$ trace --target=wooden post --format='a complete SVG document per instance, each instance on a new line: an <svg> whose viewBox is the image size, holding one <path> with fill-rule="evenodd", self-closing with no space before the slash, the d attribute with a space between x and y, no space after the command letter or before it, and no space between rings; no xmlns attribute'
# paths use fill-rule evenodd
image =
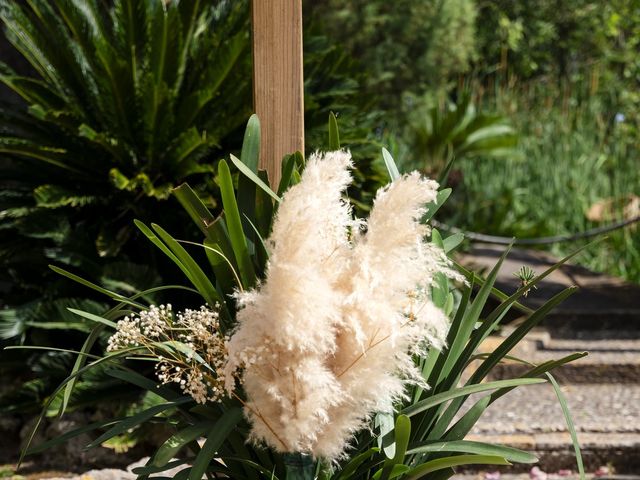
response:
<svg viewBox="0 0 640 480"><path fill-rule="evenodd" d="M281 175L281 160L284 155L298 151L304 152L304 125L302 39L302 0L252 0L254 107L261 124L260 168L267 170L271 185L277 188Z"/></svg>

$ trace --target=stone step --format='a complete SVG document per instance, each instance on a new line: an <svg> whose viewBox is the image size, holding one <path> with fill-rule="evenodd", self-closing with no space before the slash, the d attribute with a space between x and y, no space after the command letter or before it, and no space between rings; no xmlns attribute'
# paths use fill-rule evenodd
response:
<svg viewBox="0 0 640 480"><path fill-rule="evenodd" d="M580 385L562 385L562 389L570 409L581 446L586 470L594 471L604 465L609 465L618 473L640 473L640 385L600 384L584 384ZM469 439L505 444L530 451L540 458L539 468L545 471L576 470L575 455L562 410L551 385L539 384L515 389L492 404L476 425ZM502 470L514 472L532 466L520 466Z"/></svg>
<svg viewBox="0 0 640 480"><path fill-rule="evenodd" d="M542 281L521 303L533 309L538 308L554 295L567 287L574 285L579 287L578 291L557 307L546 317L544 324L554 332L554 337L562 337L573 338L575 330L588 331L607 330L618 339L640 338L640 285L631 284L620 279L591 271L579 266L565 264ZM506 258L499 273L496 283L497 288L511 295L520 286L520 282L514 274L523 266L528 266L539 274L559 260L546 252L533 250L514 248ZM480 273L489 271L497 262L505 247L476 243L470 251L459 256L458 260L468 268Z"/></svg>
<svg viewBox="0 0 640 480"><path fill-rule="evenodd" d="M562 383L603 383L622 383L627 384L640 383L640 340L636 339L618 340L590 338L580 332L576 332L580 338L569 339L552 337L547 329L538 329L531 332L516 348L512 354L535 364L564 357L576 352L588 352L587 356L554 370L554 374ZM491 379L504 379L522 375L529 367L517 362L507 360L492 369ZM500 336L489 337L481 347L482 351L489 352L497 347L515 326L509 326L502 330ZM606 331L601 331L599 337L605 335Z"/></svg>

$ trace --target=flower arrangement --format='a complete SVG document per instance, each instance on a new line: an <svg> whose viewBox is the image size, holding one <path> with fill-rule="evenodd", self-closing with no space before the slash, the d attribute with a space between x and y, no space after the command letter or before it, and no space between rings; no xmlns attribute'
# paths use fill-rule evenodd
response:
<svg viewBox="0 0 640 480"><path fill-rule="evenodd" d="M80 374L107 362L112 376L156 393L160 402L139 413L94 427L101 432L89 446L96 446L154 418L162 418L174 432L138 473L140 479L182 464L181 478L288 479L449 478L457 465L535 463L533 455L511 447L464 440L486 407L515 387L542 382L552 369L581 357L583 352L535 366L517 379L483 382L490 372L546 313L574 291L560 292L537 311L530 311L516 302L568 258L534 277L509 297L492 288L502 259L485 280L452 263L446 255L462 241L461 235L443 238L426 224L450 194L416 172L400 176L388 151L382 153L393 181L378 192L368 219L355 219L344 192L351 181L352 158L337 143L335 117L330 117L330 152L305 159L298 153L283 159L283 180L274 192L263 173L257 170L258 119L253 116L248 125L241 159L230 157L242 178L235 187L228 163L220 160L217 179L223 203L223 214L216 218L188 185L179 186L174 193L205 235L202 244L177 240L159 226L136 223L145 236L182 270L192 286L165 286L163 291L184 290L199 300L177 313L171 305L144 304L154 288L126 298L53 266L59 273L111 296L119 304L102 316L71 310L96 324L69 376L50 400L62 397L61 414ZM490 355L479 355L476 348L498 326L510 308L519 308L529 317ZM182 244L198 245L204 250L214 275L209 275ZM129 358L153 361L155 381L130 367ZM95 341L107 341L108 355L94 359L89 353ZM32 453L88 430L84 428L25 452ZM498 297L500 304L483 317L482 312L490 295ZM471 393L490 392L461 413ZM480 367L462 376L472 360L480 360Z"/></svg>

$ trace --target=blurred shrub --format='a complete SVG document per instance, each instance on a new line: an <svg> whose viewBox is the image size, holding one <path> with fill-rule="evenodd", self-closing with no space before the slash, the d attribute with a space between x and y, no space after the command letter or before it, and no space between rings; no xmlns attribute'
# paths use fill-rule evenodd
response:
<svg viewBox="0 0 640 480"><path fill-rule="evenodd" d="M429 0L425 1L403 0L388 2L381 0L323 0L307 4L307 15L316 19L334 42L342 45L356 58L360 59L371 74L368 83L369 89L381 94L384 105L392 109L404 92L422 93L427 89L438 89L444 87L456 74L466 71L474 51L474 26L476 15L475 3L471 0Z"/></svg>
<svg viewBox="0 0 640 480"><path fill-rule="evenodd" d="M443 105L429 106L429 102L418 103L409 119L407 136L411 151L414 157L409 163L415 168L420 168L432 175L445 175L455 160L482 155L494 157L501 157L514 154L514 148L517 143L517 134L506 117L498 114L490 114L477 111L469 92L465 92L459 96L455 102L446 100Z"/></svg>

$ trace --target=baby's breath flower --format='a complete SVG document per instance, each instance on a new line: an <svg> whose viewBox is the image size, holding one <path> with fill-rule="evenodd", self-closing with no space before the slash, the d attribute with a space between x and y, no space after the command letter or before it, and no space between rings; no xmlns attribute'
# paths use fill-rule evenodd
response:
<svg viewBox="0 0 640 480"><path fill-rule="evenodd" d="M218 401L225 394L223 368L227 360L227 338L219 331L218 304L212 309L202 305L198 310L187 309L174 314L171 304L153 306L133 317L126 317L118 322L116 333L109 338L107 351L115 351L132 347L140 347L142 354L157 359L155 369L156 377L164 384L175 384L186 394L192 396L197 403L202 403ZM171 349L171 355L166 355L163 345L167 342L178 342L187 347L185 350Z"/></svg>

